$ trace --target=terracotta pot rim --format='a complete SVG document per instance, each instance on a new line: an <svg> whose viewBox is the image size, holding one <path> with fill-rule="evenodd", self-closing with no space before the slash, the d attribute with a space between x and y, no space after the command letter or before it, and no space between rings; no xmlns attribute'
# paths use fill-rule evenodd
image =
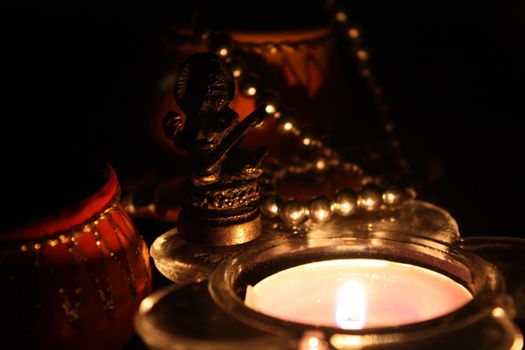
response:
<svg viewBox="0 0 525 350"><path fill-rule="evenodd" d="M87 197L76 204L63 208L60 212L55 215L33 220L18 228L0 235L0 241L26 240L37 239L63 232L71 231L76 227L81 226L92 220L109 206L119 197L120 191L117 175L112 167L106 163L106 169L108 173L107 178L105 182L96 193Z"/></svg>

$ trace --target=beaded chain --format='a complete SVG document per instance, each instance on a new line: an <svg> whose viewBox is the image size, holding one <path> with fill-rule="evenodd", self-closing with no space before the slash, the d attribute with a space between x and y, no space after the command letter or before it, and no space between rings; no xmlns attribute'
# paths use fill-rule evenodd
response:
<svg viewBox="0 0 525 350"><path fill-rule="evenodd" d="M338 151L329 146L311 131L303 129L293 112L282 110L279 95L273 90L267 89L263 90L259 78L252 72L248 72L243 61L233 55L236 49L275 54L285 50L294 50L308 46L314 46L328 39L326 35L322 37L301 42L268 43L250 44L233 42L229 36L224 34L215 34L208 30L195 27L194 32L198 40L208 40L208 49L225 60L237 82L240 94L245 97L255 99L255 105L265 105L266 112L276 120L276 126L279 132L295 137L300 148L319 155L315 161L303 161L299 164L285 166L276 161L269 165L265 165L261 184L265 194L260 203L261 213L267 218L281 220L288 225L297 225L309 219L317 223L327 222L334 216L348 216L360 210L373 211L382 208L396 208L407 199L416 198L414 187L391 184L381 187L382 179L368 177L360 165L344 160ZM381 89L372 73L369 62L369 53L363 48L360 30L349 22L348 12L344 10L333 10L333 17L335 26L349 42L350 52L355 57L361 76L366 79L368 87L375 99L384 132L387 136L388 142L402 170L407 171L408 163L401 156L399 140L395 138L393 122L389 119L389 107L384 100ZM305 202L295 199L283 200L276 190L276 183L289 174L303 174L314 171L323 172L334 168L342 170L346 173L361 176L361 188L357 192L350 188L344 188L336 192L332 199L326 196L318 195Z"/></svg>
<svg viewBox="0 0 525 350"><path fill-rule="evenodd" d="M408 160L404 157L401 151L401 143L395 132L395 124L391 118L390 107L383 95L383 89L378 83L373 72L370 62L370 53L365 48L362 37L362 30L350 20L350 10L338 8L332 9L334 22L336 27L346 42L351 55L355 58L357 69L360 75L366 82L369 92L372 94L383 131L387 139L387 144L394 157L400 170L404 173L408 173L410 168Z"/></svg>

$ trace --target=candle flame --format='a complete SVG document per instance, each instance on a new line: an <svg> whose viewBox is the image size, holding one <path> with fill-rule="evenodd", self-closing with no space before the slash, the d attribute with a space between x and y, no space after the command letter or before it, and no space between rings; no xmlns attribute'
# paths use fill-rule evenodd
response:
<svg viewBox="0 0 525 350"><path fill-rule="evenodd" d="M351 281L344 284L339 293L335 313L336 323L340 328L347 329L362 329L366 322L366 300L364 291L362 285L356 281Z"/></svg>

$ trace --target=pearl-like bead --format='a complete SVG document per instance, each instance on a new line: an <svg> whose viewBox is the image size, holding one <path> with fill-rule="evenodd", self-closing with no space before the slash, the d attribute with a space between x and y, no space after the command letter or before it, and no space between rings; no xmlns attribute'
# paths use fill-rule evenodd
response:
<svg viewBox="0 0 525 350"><path fill-rule="evenodd" d="M297 126L297 121L294 115L290 112L287 112L282 114L277 123L277 127L279 131L285 134L292 134L299 135L300 131Z"/></svg>
<svg viewBox="0 0 525 350"><path fill-rule="evenodd" d="M262 214L267 217L273 218L278 216L281 208L282 206L282 201L280 197L276 195L268 195L264 197L263 197L260 203L260 209Z"/></svg>
<svg viewBox="0 0 525 350"><path fill-rule="evenodd" d="M296 225L302 222L306 219L307 215L307 209L299 200L293 199L284 203L280 213L281 218L285 223L289 224Z"/></svg>
<svg viewBox="0 0 525 350"><path fill-rule="evenodd" d="M222 35L216 37L212 39L209 45L209 47L210 51L216 54L222 58L225 58L231 55L231 43L228 36L222 36Z"/></svg>
<svg viewBox="0 0 525 350"><path fill-rule="evenodd" d="M238 78L243 74L244 70L244 64L240 59L232 57L228 62L228 66L232 72L232 74L234 78Z"/></svg>
<svg viewBox="0 0 525 350"><path fill-rule="evenodd" d="M363 49L361 49L356 52L356 54L357 58L362 61L364 61L368 59L368 52Z"/></svg>
<svg viewBox="0 0 525 350"><path fill-rule="evenodd" d="M348 19L348 17L345 11L341 10L340 10L335 13L335 19L340 23L345 23Z"/></svg>
<svg viewBox="0 0 525 350"><path fill-rule="evenodd" d="M328 197L324 196L319 196L312 199L309 203L309 216L311 220L317 223L321 223L326 222L330 220L332 216L331 207L331 203Z"/></svg>
<svg viewBox="0 0 525 350"><path fill-rule="evenodd" d="M305 130L301 133L299 141L299 147L300 147L306 150L310 150L321 147L322 146L322 142L312 130Z"/></svg>
<svg viewBox="0 0 525 350"><path fill-rule="evenodd" d="M357 208L357 196L355 192L351 189L342 189L336 193L334 200L332 204L332 211L336 214L343 216L348 216L355 212Z"/></svg>
<svg viewBox="0 0 525 350"><path fill-rule="evenodd" d="M259 93L260 85L259 79L255 76L252 74L253 75L248 75L241 78L239 82L239 90L241 94L245 97L253 97Z"/></svg>
<svg viewBox="0 0 525 350"><path fill-rule="evenodd" d="M372 184L368 184L362 188L358 194L357 203L359 207L364 209L370 211L377 209L381 206L382 198L382 194L379 188Z"/></svg>
<svg viewBox="0 0 525 350"><path fill-rule="evenodd" d="M360 35L359 30L356 28L350 28L347 30L347 34L350 38L354 39L357 39Z"/></svg>
<svg viewBox="0 0 525 350"><path fill-rule="evenodd" d="M405 193L403 189L398 186L394 185L391 185L386 188L383 193L382 198L384 204L389 207L395 207L400 205L405 198Z"/></svg>
<svg viewBox="0 0 525 350"><path fill-rule="evenodd" d="M259 106L264 105L266 113L270 115L274 115L280 111L281 105L280 99L278 95L275 91L271 90L266 90L257 97L256 101L256 105Z"/></svg>

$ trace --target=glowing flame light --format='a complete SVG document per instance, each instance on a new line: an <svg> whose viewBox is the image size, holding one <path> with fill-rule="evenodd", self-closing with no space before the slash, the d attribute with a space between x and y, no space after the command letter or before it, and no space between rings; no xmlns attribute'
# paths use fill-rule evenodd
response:
<svg viewBox="0 0 525 350"><path fill-rule="evenodd" d="M351 281L344 284L339 293L335 315L337 325L341 328L346 329L362 329L366 323L366 300L363 288L359 282L355 281Z"/></svg>

